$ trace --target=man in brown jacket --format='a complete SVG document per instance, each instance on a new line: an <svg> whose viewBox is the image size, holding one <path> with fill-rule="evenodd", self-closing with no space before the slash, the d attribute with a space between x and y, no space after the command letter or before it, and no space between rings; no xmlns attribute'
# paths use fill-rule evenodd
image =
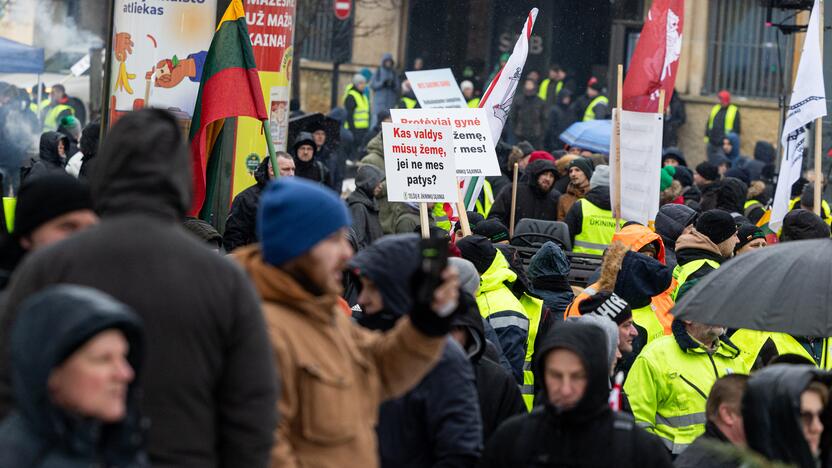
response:
<svg viewBox="0 0 832 468"><path fill-rule="evenodd" d="M582 157L573 160L569 163L568 170L569 183L565 193L559 198L557 219L561 220L565 219L566 215L577 200L582 199L590 189L590 182L593 172L593 163L588 159Z"/></svg>
<svg viewBox="0 0 832 468"><path fill-rule="evenodd" d="M272 467L377 467L379 463L375 429L380 402L403 394L418 383L440 357L450 321L439 316L456 309L458 294L458 277L451 269L444 272L442 285L435 291L432 304L421 304L417 299L408 317L403 318L387 333L370 332L351 322L340 300L342 272L353 253L344 233L350 222L347 208L336 195L312 183L297 179L281 179L267 188L263 196L258 217L258 231L261 244L239 249L234 256L250 276L263 301L263 309L277 364L282 376L282 394L277 406L281 417L272 452Z"/></svg>

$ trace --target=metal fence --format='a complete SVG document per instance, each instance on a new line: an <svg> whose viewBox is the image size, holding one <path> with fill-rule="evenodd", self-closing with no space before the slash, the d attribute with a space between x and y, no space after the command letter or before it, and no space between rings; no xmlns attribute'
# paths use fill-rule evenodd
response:
<svg viewBox="0 0 832 468"><path fill-rule="evenodd" d="M709 8L708 57L706 76L702 94L714 94L723 88L735 95L751 98L766 99L777 99L783 92L783 86L789 87L794 42L793 35L785 35L779 32L776 27L766 27L766 8L760 5L759 0L711 0ZM784 21L789 13L775 11L772 19L774 23Z"/></svg>

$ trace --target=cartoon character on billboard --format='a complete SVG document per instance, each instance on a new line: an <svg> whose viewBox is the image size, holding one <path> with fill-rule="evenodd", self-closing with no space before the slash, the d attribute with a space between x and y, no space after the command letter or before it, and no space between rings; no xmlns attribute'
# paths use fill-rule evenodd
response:
<svg viewBox="0 0 832 468"><path fill-rule="evenodd" d="M181 60L175 55L169 59L164 59L158 62L151 70L146 73L146 79L149 80L155 75L154 86L162 88L173 88L187 78L192 82L200 82L202 74L202 70L207 56L207 51L201 51L196 53L188 55L186 59Z"/></svg>
<svg viewBox="0 0 832 468"><path fill-rule="evenodd" d="M129 81L135 79L136 75L128 72L126 68L126 63L127 57L133 53L133 48L134 44L129 33L121 33L115 34L114 47L114 54L119 65L115 87L115 91L121 90L131 95L133 94L133 90Z"/></svg>

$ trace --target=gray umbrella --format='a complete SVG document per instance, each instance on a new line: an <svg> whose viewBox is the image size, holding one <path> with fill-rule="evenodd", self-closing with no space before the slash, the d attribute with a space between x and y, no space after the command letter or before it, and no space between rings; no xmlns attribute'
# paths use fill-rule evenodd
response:
<svg viewBox="0 0 832 468"><path fill-rule="evenodd" d="M819 239L784 243L747 253L725 263L722 267L706 276L684 296L674 309L676 318L732 328L745 328L764 331L782 332L798 336L832 337L832 239Z"/></svg>

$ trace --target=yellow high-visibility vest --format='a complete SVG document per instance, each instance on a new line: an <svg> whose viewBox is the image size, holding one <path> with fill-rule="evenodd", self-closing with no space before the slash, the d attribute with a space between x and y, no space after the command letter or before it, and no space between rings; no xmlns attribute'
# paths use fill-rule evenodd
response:
<svg viewBox="0 0 832 468"><path fill-rule="evenodd" d="M596 115L594 109L596 105L601 104L609 105L609 101L607 97L602 95L599 95L592 100L588 106L584 114L583 121L591 121L596 119Z"/></svg>
<svg viewBox="0 0 832 468"><path fill-rule="evenodd" d="M610 210L605 210L598 207L584 198L579 201L582 212L582 223L581 232L576 235L574 241L573 252L600 255L608 248L615 233L615 221Z"/></svg>
<svg viewBox="0 0 832 468"><path fill-rule="evenodd" d="M724 134L726 135L734 130L734 125L738 111L738 107L732 104L728 106L725 118L724 127ZM716 116L722 108L721 104L716 104L711 110L711 111L708 123L708 129L709 133L712 128ZM709 142L709 137L705 136L705 143ZM721 142L716 143L721 145Z"/></svg>
<svg viewBox="0 0 832 468"><path fill-rule="evenodd" d="M356 103L353 115L353 123L355 129L367 129L370 125L370 112L369 99L364 95L355 89L353 85L349 85L344 100L345 102L347 96L352 96ZM345 120L344 128L349 128L347 123Z"/></svg>

